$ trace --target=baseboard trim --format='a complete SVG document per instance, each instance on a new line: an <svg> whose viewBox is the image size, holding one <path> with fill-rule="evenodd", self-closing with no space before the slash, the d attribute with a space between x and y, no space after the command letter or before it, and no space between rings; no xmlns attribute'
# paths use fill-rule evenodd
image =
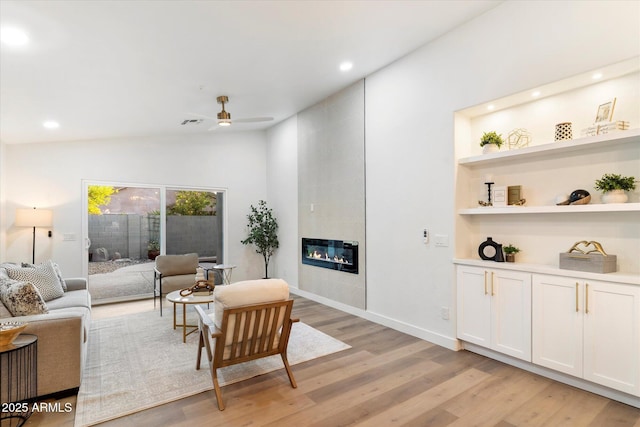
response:
<svg viewBox="0 0 640 427"><path fill-rule="evenodd" d="M362 318L424 340L452 350L457 351L462 349L460 342L455 338L446 336L439 333L416 327L412 325L381 315L364 310L317 295L294 287L290 287L290 292L305 298L342 311Z"/></svg>
<svg viewBox="0 0 640 427"><path fill-rule="evenodd" d="M603 386L569 375L559 372L519 359L470 343L462 343L464 349L501 362L542 376L574 387L618 401L640 409L640 398L632 395Z"/></svg>

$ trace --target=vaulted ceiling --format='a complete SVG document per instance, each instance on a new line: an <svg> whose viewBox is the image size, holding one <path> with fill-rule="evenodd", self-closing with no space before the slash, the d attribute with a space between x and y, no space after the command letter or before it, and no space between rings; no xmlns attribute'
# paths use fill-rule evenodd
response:
<svg viewBox="0 0 640 427"><path fill-rule="evenodd" d="M215 96L228 95L231 101L225 106L234 118L271 116L273 121L249 124L239 123L218 132L263 129L283 120L392 62L458 26L498 5L499 1L155 1L19 1L1 0L0 5L0 29L21 28L30 40L23 46L0 45L0 142L11 143L87 140L206 132L216 121L181 125L185 119L194 119L190 112L214 117L220 109ZM58 129L45 129L42 124L48 119L59 123ZM354 67L345 73L338 69L343 61L350 61Z"/></svg>

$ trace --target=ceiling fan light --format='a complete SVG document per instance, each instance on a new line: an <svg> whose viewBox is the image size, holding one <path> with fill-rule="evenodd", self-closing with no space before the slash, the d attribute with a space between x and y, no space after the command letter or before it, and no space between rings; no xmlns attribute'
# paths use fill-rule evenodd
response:
<svg viewBox="0 0 640 427"><path fill-rule="evenodd" d="M221 119L220 121L219 119L218 125L221 126L226 127L231 125L231 121L227 119Z"/></svg>

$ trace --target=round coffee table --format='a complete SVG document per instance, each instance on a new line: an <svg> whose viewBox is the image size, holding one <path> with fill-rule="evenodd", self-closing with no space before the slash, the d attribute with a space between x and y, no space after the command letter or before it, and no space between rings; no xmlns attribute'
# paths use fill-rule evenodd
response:
<svg viewBox="0 0 640 427"><path fill-rule="evenodd" d="M188 325L186 321L187 304L208 304L214 301L213 294L209 295L195 295L181 296L179 290L167 294L166 299L173 304L173 327L174 331L178 327L182 327L183 331L183 343L186 343L186 336L194 332L198 329L198 325ZM177 304L182 304L182 324L177 324L176 319L176 308ZM187 333L187 328L196 328L188 332Z"/></svg>

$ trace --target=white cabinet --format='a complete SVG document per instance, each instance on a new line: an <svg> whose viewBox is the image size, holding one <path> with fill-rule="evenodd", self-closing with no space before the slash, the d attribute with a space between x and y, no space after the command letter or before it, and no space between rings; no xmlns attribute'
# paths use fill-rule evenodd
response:
<svg viewBox="0 0 640 427"><path fill-rule="evenodd" d="M457 270L457 336L461 340L480 345L523 360L531 361L531 274L494 268L486 268L459 266Z"/></svg>
<svg viewBox="0 0 640 427"><path fill-rule="evenodd" d="M593 280L575 280L569 277L533 274L533 326L532 330L533 344L532 362L540 365L640 397L640 287Z"/></svg>

